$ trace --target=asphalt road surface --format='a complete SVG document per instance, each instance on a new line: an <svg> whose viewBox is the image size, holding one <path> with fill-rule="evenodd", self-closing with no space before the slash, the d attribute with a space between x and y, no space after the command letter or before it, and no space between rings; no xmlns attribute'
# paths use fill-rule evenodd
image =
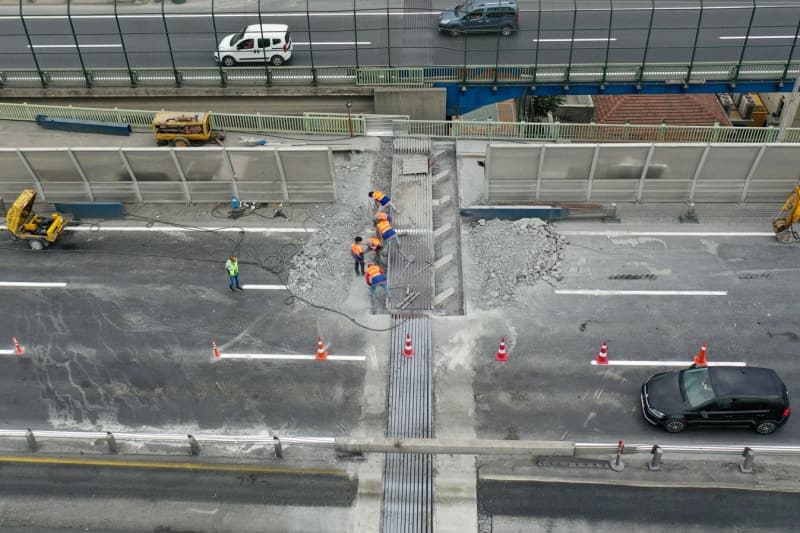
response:
<svg viewBox="0 0 800 533"><path fill-rule="evenodd" d="M64 14L28 14L24 26L18 15L0 16L0 68L35 68L34 55L42 69L81 68L81 59L85 68L126 67L124 50L132 68L172 67L171 47L176 67L214 67L213 54L220 39L251 23L288 23L296 49L289 65L311 65L320 66L347 65L405 65L409 66L479 64L551 64L689 62L785 61L797 58L796 37L800 23L800 6L787 2L759 2L755 10L750 2L729 1L705 2L705 9L699 9L699 1L657 2L653 12L650 1L615 1L611 10L608 2L578 2L576 11L571 2L520 1L520 31L508 38L496 35L452 36L438 32L436 22L440 10L452 6L453 2L405 3L406 9L360 9L354 16L351 2L343 2L338 9L280 12L249 13L221 12L212 19L210 14L171 13L164 20L158 12L119 15L119 31L113 15L73 15L71 23Z"/></svg>
<svg viewBox="0 0 800 533"><path fill-rule="evenodd" d="M681 488L648 488L605 485L556 483L481 481L479 485L480 510L490 516L493 533L525 532L529 533L552 532L588 533L593 532L630 531L653 533L700 531L707 533L750 532L767 533L793 532L797 530L796 508L800 501L800 494L733 490Z"/></svg>
<svg viewBox="0 0 800 533"><path fill-rule="evenodd" d="M347 532L347 515L355 497L357 482L338 469L298 469L263 466L229 465L205 465L193 463L161 463L138 459L134 461L120 460L119 468L94 464L91 458L63 461L70 464L47 464L44 459L39 463L17 464L2 456L2 475L0 489L3 495L3 510L0 527L7 531L105 531L109 532L138 531L320 531Z"/></svg>
<svg viewBox="0 0 800 533"><path fill-rule="evenodd" d="M286 290L247 290L248 284L282 284L287 272L276 275L259 265L277 266L296 250L297 236L203 232L133 233L99 232L66 232L58 245L34 255L23 242L11 242L7 232L0 243L0 280L7 282L64 282L66 287L49 288L2 286L3 311L2 338L16 335L27 348L24 357L0 356L0 385L7 399L0 403L0 423L7 427L44 427L63 424L73 427L138 427L218 429L233 428L307 436L333 436L351 431L360 418L365 362L214 359L210 340L215 339L223 353L315 354L317 335L323 335L332 353L364 355L372 339L384 340L359 328L344 328L341 316L286 302ZM231 253L240 255L243 292L229 292L224 262Z"/></svg>

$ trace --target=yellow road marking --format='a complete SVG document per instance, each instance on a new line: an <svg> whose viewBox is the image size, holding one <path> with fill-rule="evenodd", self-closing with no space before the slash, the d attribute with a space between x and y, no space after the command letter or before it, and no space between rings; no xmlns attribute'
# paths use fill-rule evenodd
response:
<svg viewBox="0 0 800 533"><path fill-rule="evenodd" d="M129 468L139 468L185 470L195 470L233 472L264 473L281 474L314 475L347 476L347 472L339 469L301 468L248 465L232 465L180 462L168 462L117 460L85 458L34 457L21 456L0 456L0 463L24 463L42 465L72 465Z"/></svg>

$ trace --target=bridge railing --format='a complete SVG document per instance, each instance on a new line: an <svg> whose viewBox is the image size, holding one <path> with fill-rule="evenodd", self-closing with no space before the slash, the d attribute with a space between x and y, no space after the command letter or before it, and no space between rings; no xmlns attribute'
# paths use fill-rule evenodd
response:
<svg viewBox="0 0 800 533"><path fill-rule="evenodd" d="M495 140L521 140L551 142L560 141L595 143L600 142L628 142L667 143L671 142L722 143L769 143L777 141L778 130L774 128L711 126L647 125L615 124L496 122L445 120L440 121L395 119L392 123L394 137L469 138ZM306 113L302 116L246 114L212 113L213 127L227 131L259 134L282 133L324 135L369 135L364 114ZM143 110L90 108L84 107L0 103L0 119L27 121L35 121L37 115L46 115L51 117L128 123L135 128L150 128L155 111ZM800 128L788 128L783 143L800 143Z"/></svg>

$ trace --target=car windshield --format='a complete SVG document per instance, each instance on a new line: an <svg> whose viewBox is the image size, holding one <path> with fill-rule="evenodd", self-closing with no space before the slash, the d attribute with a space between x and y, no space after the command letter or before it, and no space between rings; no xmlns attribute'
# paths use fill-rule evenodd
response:
<svg viewBox="0 0 800 533"><path fill-rule="evenodd" d="M716 394L712 386L710 375L708 368L697 368L682 371L679 382L682 395L686 403L692 408L696 408L714 399Z"/></svg>

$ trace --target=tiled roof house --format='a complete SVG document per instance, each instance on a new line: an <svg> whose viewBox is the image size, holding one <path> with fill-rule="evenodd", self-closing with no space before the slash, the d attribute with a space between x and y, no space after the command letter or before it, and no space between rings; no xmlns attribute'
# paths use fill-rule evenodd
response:
<svg viewBox="0 0 800 533"><path fill-rule="evenodd" d="M603 124L624 124L628 122L634 125L658 125L665 121L667 125L679 126L713 126L715 122L719 122L720 126L731 126L731 123L718 100L714 94L688 94L686 95L613 95L593 96L595 108L595 122Z"/></svg>

